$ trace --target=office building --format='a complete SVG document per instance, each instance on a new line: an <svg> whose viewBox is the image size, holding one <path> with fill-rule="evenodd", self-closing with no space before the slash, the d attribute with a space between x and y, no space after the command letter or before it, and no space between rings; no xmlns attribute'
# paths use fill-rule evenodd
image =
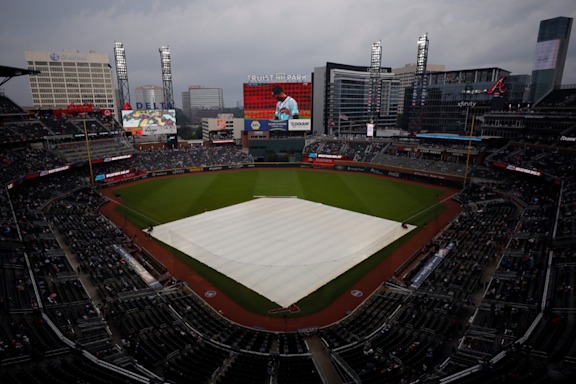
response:
<svg viewBox="0 0 576 384"><path fill-rule="evenodd" d="M525 92L530 80L530 75L517 75L511 76L510 72L499 68L481 68L475 69L429 73L426 99L424 107L419 103L413 106L412 99L413 87L405 88L404 111L402 122L402 128L410 132L421 132L463 134L469 134L473 116L481 116L490 111L501 111L509 109L512 104L516 106L525 102L526 96Z"/></svg>
<svg viewBox="0 0 576 384"><path fill-rule="evenodd" d="M398 112L399 114L403 113L404 97L405 89L413 86L416 70L416 63L410 63L401 68L392 69L392 73L396 74L396 77L400 82L398 105ZM426 73L431 74L429 73L441 72L445 71L445 65L435 65L427 64L426 69Z"/></svg>
<svg viewBox="0 0 576 384"><path fill-rule="evenodd" d="M82 53L74 49L65 49L61 52L47 51L24 51L28 69L42 71L38 76L29 76L29 80L34 108L45 109L67 109L70 104L80 105L85 103L92 104L93 109L110 109L116 114L116 99L111 62L108 54L97 53L92 50L88 53Z"/></svg>
<svg viewBox="0 0 576 384"><path fill-rule="evenodd" d="M221 88L205 88L201 86L190 86L188 90L182 92L182 97L183 113L190 119L191 123L201 123L203 118L216 118L218 114L223 113L224 108L223 91Z"/></svg>
<svg viewBox="0 0 576 384"><path fill-rule="evenodd" d="M240 144L242 132L244 129L244 118L236 118L231 114L217 114L217 116L213 118L202 118L202 130L203 134L202 139L205 141L209 141L214 144Z"/></svg>
<svg viewBox="0 0 576 384"><path fill-rule="evenodd" d="M535 102L542 98L547 92L561 85L562 79L567 53L573 19L566 17L558 17L553 19L541 20L540 24L533 64L532 76L530 90L530 101Z"/></svg>
<svg viewBox="0 0 576 384"><path fill-rule="evenodd" d="M313 78L312 127L314 133L320 134L324 133L329 134L344 133L366 135L369 121L369 111L368 111L370 67L345 65L346 64L327 63L326 66L314 68ZM397 119L398 98L399 82L389 68L382 67L380 71L380 100L374 100L374 104L380 101L380 110L374 117L374 130L396 127Z"/></svg>

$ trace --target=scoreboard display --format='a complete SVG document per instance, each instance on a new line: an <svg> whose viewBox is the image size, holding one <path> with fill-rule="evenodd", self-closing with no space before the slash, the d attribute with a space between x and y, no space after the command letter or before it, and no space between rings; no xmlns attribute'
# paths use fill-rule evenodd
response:
<svg viewBox="0 0 576 384"><path fill-rule="evenodd" d="M274 120L275 118L278 101L273 94L275 88L280 87L285 95L295 100L297 106L299 119L311 119L311 94L312 84L305 82L295 83L248 83L244 84L244 115L246 120Z"/></svg>

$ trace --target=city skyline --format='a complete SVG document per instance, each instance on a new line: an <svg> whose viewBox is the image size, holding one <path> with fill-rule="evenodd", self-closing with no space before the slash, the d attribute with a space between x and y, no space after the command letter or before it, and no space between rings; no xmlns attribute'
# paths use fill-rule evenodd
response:
<svg viewBox="0 0 576 384"><path fill-rule="evenodd" d="M314 69L330 62L362 66L369 65L371 44L382 40L382 66L396 68L415 61L417 37L427 31L430 39L429 63L442 63L449 70L489 67L499 67L517 74L531 74L540 20L561 16L576 17L576 10L570 1L494 1L468 2L440 1L433 4L421 1L408 1L399 5L392 1L338 2L319 1L312 3L296 0L289 6L299 12L284 12L282 6L256 0L239 5L235 2L223 1L216 4L202 1L161 3L127 1L118 3L105 1L98 4L64 1L53 4L36 1L25 1L8 5L0 17L2 59L0 65L26 68L24 50L35 50L60 52L64 49L77 49L80 53L94 51L108 54L113 63L114 40L125 44L131 96L135 99L135 87L144 84L162 85L158 48L167 44L171 49L174 94L178 95L192 85L223 89L225 106L232 107L242 98L242 84L247 81L247 75L262 75L280 73L310 76ZM2 88L8 96L22 106L32 106L32 99L27 77L9 80ZM576 47L572 44L568 48L563 84L576 84ZM181 101L175 96L177 108L182 108ZM152 29L140 27L146 25L158 26Z"/></svg>

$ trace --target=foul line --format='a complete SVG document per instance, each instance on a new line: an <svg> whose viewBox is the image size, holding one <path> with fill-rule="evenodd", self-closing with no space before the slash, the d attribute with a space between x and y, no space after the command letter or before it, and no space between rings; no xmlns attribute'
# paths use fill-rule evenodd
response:
<svg viewBox="0 0 576 384"><path fill-rule="evenodd" d="M159 222L153 219L152 219L145 215L113 199L109 198L110 201L112 201L120 206L133 212L155 223L160 225L163 224ZM123 218L127 219L126 217Z"/></svg>
<svg viewBox="0 0 576 384"><path fill-rule="evenodd" d="M412 219L429 210L436 207L436 206L441 204L448 200L452 199L455 196L460 192L458 192L450 196L445 199L440 201L432 206L429 207L416 214L411 217L404 220L403 221L403 222L407 222Z"/></svg>

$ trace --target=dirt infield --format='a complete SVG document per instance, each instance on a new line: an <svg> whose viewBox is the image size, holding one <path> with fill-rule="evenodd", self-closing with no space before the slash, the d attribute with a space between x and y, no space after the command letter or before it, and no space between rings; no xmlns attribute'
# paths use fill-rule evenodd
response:
<svg viewBox="0 0 576 384"><path fill-rule="evenodd" d="M114 190L149 181L145 179L107 189L100 191L112 201L101 207L100 212L109 217L111 221L123 229L124 233L132 238L137 235L139 242L171 271L174 276L188 283L190 288L216 310L223 310L226 317L235 322L250 327L259 327L272 331L292 331L302 328L318 326L322 327L338 321L346 316L347 311L352 311L365 300L376 289L393 274L399 266L422 246L428 243L461 209L460 204L450 199L442 203L448 208L443 213L364 277L348 291L325 308L311 315L295 318L276 318L255 314L242 308L190 268L153 240L144 242L145 234L141 230L125 220L121 215L113 210L119 205L114 200ZM438 202L444 200L455 194L458 190L418 182L371 174L369 176L445 190L448 191L437 198ZM313 172L341 172L329 170L302 169ZM215 291L216 295L208 298L204 295L208 291ZM359 291L363 293L360 297L352 295L351 291ZM167 177L193 177L193 175L164 176ZM232 170L223 172L241 172L245 170ZM346 173L358 174L355 171Z"/></svg>

